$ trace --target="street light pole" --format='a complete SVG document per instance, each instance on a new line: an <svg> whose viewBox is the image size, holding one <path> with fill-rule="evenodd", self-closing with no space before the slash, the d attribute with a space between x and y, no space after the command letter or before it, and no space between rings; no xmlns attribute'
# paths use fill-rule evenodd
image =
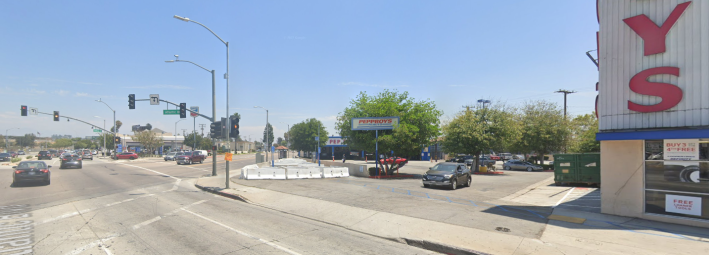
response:
<svg viewBox="0 0 709 255"><path fill-rule="evenodd" d="M115 110L114 110L105 102L101 100L101 97L99 100L95 100L95 101L103 103L113 112L113 116L114 128L113 132L115 136L117 134L118 130L115 114L116 114ZM114 143L114 149L117 148L117 144Z"/></svg>
<svg viewBox="0 0 709 255"><path fill-rule="evenodd" d="M216 110L215 77L215 70L209 70L195 63L190 61L182 60L177 59L178 55L175 54L176 60L164 61L168 63L173 62L185 62L190 63L203 69L210 72L212 81L212 123L216 122ZM217 176L216 168L217 170L216 161L216 155L217 139L212 138L212 142L213 146L212 151L213 160L212 167L212 176ZM228 186L228 180L227 182L227 188ZM227 163L228 166L228 160ZM228 173L227 177L228 178Z"/></svg>
<svg viewBox="0 0 709 255"><path fill-rule="evenodd" d="M226 126L231 127L230 121L229 104L229 50L229 43L223 40L214 32L206 26L198 22L191 20L188 18L175 15L173 17L180 20L187 22L192 22L199 25L203 27L209 31L223 43L225 44L226 48L226 72L225 76L226 82ZM230 162L226 161L225 169L226 171L226 188L229 188L229 168ZM231 129L227 128L226 130L227 146L230 153L231 153L230 141L231 139L229 135ZM217 120L216 119L216 114L213 115L213 121ZM213 167L216 167L216 163L215 161ZM216 156L213 158L216 162ZM217 155L216 152L212 154Z"/></svg>

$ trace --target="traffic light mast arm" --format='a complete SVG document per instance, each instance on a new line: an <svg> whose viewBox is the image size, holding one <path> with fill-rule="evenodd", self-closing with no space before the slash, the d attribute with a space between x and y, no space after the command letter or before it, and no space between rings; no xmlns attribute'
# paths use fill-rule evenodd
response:
<svg viewBox="0 0 709 255"><path fill-rule="evenodd" d="M100 129L108 133L115 134L115 132L112 132L108 130L102 128L97 125L92 124L81 120L63 115L60 115L60 117L69 119L81 122L92 126L97 129ZM51 114L37 111L39 112L36 113L41 114L53 116L53 114Z"/></svg>
<svg viewBox="0 0 709 255"><path fill-rule="evenodd" d="M214 122L213 118L207 116L191 110L190 109L186 109L186 111L196 114L210 121L210 122ZM175 106L178 107L179 107L179 105L169 101L161 99L158 100ZM135 99L135 101L150 101L150 99Z"/></svg>

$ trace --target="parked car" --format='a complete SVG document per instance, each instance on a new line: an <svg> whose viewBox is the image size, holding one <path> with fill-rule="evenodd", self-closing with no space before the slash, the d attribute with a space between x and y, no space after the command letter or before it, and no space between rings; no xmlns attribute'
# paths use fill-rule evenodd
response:
<svg viewBox="0 0 709 255"><path fill-rule="evenodd" d="M82 153L82 158L84 159L88 159L93 160L93 155L91 151L89 150L83 150Z"/></svg>
<svg viewBox="0 0 709 255"><path fill-rule="evenodd" d="M186 152L182 155L177 157L176 161L178 165L183 164L191 164L199 162L201 164L205 160L206 156L207 155L203 155L200 151L193 151L191 152Z"/></svg>
<svg viewBox="0 0 709 255"><path fill-rule="evenodd" d="M473 158L474 158L474 156L466 155L464 156L458 156L450 160L449 162L460 163L464 163L466 159L467 160Z"/></svg>
<svg viewBox="0 0 709 255"><path fill-rule="evenodd" d="M7 153L11 155L12 158L14 158L18 156L16 152L12 151L8 151Z"/></svg>
<svg viewBox="0 0 709 255"><path fill-rule="evenodd" d="M95 149L93 152L92 150L92 155L97 155L98 153L97 149L96 151Z"/></svg>
<svg viewBox="0 0 709 255"><path fill-rule="evenodd" d="M21 150L16 153L19 155L25 155L25 152Z"/></svg>
<svg viewBox="0 0 709 255"><path fill-rule="evenodd" d="M513 159L513 155L510 153L500 153L499 155L503 161L511 160Z"/></svg>
<svg viewBox="0 0 709 255"><path fill-rule="evenodd" d="M503 168L506 170L526 170L530 172L533 171L539 171L543 170L543 166L536 165L526 161L515 160L512 160L508 161L503 164Z"/></svg>
<svg viewBox="0 0 709 255"><path fill-rule="evenodd" d="M52 155L51 154L49 151L40 151L37 156L38 160L46 159L50 160L52 159Z"/></svg>
<svg viewBox="0 0 709 255"><path fill-rule="evenodd" d="M207 156L211 156L211 152L210 154L207 150L195 150L201 152L201 154L205 156L205 157Z"/></svg>
<svg viewBox="0 0 709 255"><path fill-rule="evenodd" d="M47 165L42 161L23 161L18 164L18 166L13 166L13 185L22 181L41 181L48 185L50 184L51 176L51 171L48 169L52 167Z"/></svg>
<svg viewBox="0 0 709 255"><path fill-rule="evenodd" d="M11 161L12 159L12 155L8 153L0 153L0 161Z"/></svg>
<svg viewBox="0 0 709 255"><path fill-rule="evenodd" d="M164 160L166 161L170 160L171 161L175 161L176 157L180 155L182 155L182 153L174 152L170 152L164 156Z"/></svg>
<svg viewBox="0 0 709 255"><path fill-rule="evenodd" d="M49 150L50 155L53 157L59 157L57 156L62 155L56 150Z"/></svg>
<svg viewBox="0 0 709 255"><path fill-rule="evenodd" d="M446 162L444 163L440 163L432 167L423 175L422 180L424 187L439 186L447 186L454 191L461 184L469 188L472 182L472 177L470 172L464 164Z"/></svg>
<svg viewBox="0 0 709 255"><path fill-rule="evenodd" d="M498 161L503 159L500 156L496 155L485 155L492 160Z"/></svg>
<svg viewBox="0 0 709 255"><path fill-rule="evenodd" d="M496 160L493 160L489 158L485 157L480 157L480 165L482 166L486 166L489 164L496 164ZM466 166L470 166L474 164L475 160L474 156L473 158L469 159L466 160L465 163Z"/></svg>
<svg viewBox="0 0 709 255"><path fill-rule="evenodd" d="M82 168L82 158L80 155L71 153L65 153L60 156L61 160L60 169L71 167L76 167L80 169Z"/></svg>
<svg viewBox="0 0 709 255"><path fill-rule="evenodd" d="M131 152L122 152L124 153L115 154L114 159L131 159L131 160L139 158L137 157L139 156L135 153Z"/></svg>

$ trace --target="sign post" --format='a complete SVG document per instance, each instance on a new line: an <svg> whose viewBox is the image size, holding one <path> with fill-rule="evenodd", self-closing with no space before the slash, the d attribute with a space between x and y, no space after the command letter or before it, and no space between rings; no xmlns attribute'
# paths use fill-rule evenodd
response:
<svg viewBox="0 0 709 255"><path fill-rule="evenodd" d="M375 130L375 166L378 176L382 175L379 170L379 163L380 158L378 152L378 130L392 130L397 127L398 127L400 119L401 118L393 116L391 117L377 117L355 118L351 118L351 130L356 131L356 130L367 131Z"/></svg>

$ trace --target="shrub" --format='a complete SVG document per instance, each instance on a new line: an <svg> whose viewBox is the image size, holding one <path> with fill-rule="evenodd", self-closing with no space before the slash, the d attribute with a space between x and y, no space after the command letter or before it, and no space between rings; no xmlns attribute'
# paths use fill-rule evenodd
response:
<svg viewBox="0 0 709 255"><path fill-rule="evenodd" d="M27 156L26 159L31 159L34 157L32 156Z"/></svg>
<svg viewBox="0 0 709 255"><path fill-rule="evenodd" d="M19 158L13 158L11 159L11 163L15 163L21 161L22 159L18 157Z"/></svg>

